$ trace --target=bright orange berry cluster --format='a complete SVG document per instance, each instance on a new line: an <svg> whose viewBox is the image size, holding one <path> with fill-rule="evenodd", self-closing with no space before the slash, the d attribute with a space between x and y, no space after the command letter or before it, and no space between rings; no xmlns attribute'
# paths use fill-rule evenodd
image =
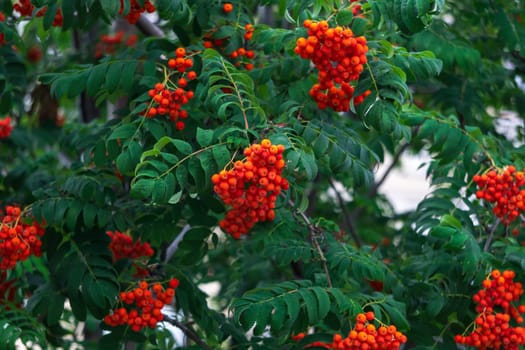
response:
<svg viewBox="0 0 525 350"><path fill-rule="evenodd" d="M111 55L115 53L119 47L123 44L128 47L134 46L138 40L137 34L130 34L126 39L124 31L119 31L113 35L105 34L101 35L100 40L96 45L95 50L95 57L98 58L102 57L104 55Z"/></svg>
<svg viewBox="0 0 525 350"><path fill-rule="evenodd" d="M475 329L469 334L465 336L461 335L456 335L455 340L458 344L462 344L475 347L482 350L489 349L493 349L518 350L520 345L525 344L525 327L513 327L510 322L513 320L518 324L522 324L524 320L522 314L525 313L525 305L514 306L512 303L518 301L523 293L523 289L521 283L513 281L515 274L513 270L506 270L502 272L498 270L493 270L488 278L483 281L483 288L473 296L473 300L476 304L475 310L478 314L474 322Z"/></svg>
<svg viewBox="0 0 525 350"><path fill-rule="evenodd" d="M5 215L1 218L0 229L0 270L13 269L17 262L25 260L31 255L40 256L42 243L39 238L44 235L44 230L36 221L30 224L26 223L24 218L22 217L20 208L16 206L5 206Z"/></svg>
<svg viewBox="0 0 525 350"><path fill-rule="evenodd" d="M252 70L254 67L253 60L255 57L255 51L248 49L249 41L251 41L253 35L254 29L252 24L249 23L244 26L244 36L245 42L239 48L235 49L231 52L225 52L225 49L228 45L229 41L229 37L227 38L212 39L211 37L212 35L208 33L205 37L202 45L206 48L214 48L220 51L224 55L230 58L230 59L237 68L243 66L247 70Z"/></svg>
<svg viewBox="0 0 525 350"><path fill-rule="evenodd" d="M223 170L211 178L214 185L214 190L226 205L231 207L226 214L224 219L220 221L220 227L233 237L237 239L246 234L257 222L272 221L275 217L274 209L277 197L283 190L287 190L289 185L287 180L281 175L285 164L282 153L285 149L283 145L273 145L269 139L263 139L260 144L254 144L244 149L245 160L235 162L233 168L229 170Z"/></svg>
<svg viewBox="0 0 525 350"><path fill-rule="evenodd" d="M19 0L13 4L13 10L19 13L23 17L31 17L33 13L35 7L30 0ZM60 7L56 12L54 20L52 24L54 26L62 26L63 20L63 15ZM36 17L40 17L44 16L47 11L47 6L40 10L36 13Z"/></svg>
<svg viewBox="0 0 525 350"><path fill-rule="evenodd" d="M497 169L491 170L481 175L474 175L473 180L477 185L479 189L476 193L476 197L496 204L493 208L493 212L501 221L505 225L509 225L519 216L520 212L525 211L525 189L520 188L525 185L525 175L523 171L517 171L513 165L509 165L503 169Z"/></svg>
<svg viewBox="0 0 525 350"><path fill-rule="evenodd" d="M13 129L12 122L12 118L9 116L6 117L0 120L0 139L6 138L9 137Z"/></svg>
<svg viewBox="0 0 525 350"><path fill-rule="evenodd" d="M179 284L179 279L173 278L169 281L169 285L166 289L159 283L154 283L151 287L147 281L141 281L137 287L132 290L120 293L120 301L123 305L104 317L104 322L108 325L114 327L122 325L128 325L133 331L138 332L146 327L155 328L158 322L163 320L162 308L173 301L175 290Z"/></svg>
<svg viewBox="0 0 525 350"><path fill-rule="evenodd" d="M354 88L350 82L357 81L367 61L366 54L368 50L367 41L364 36L355 37L351 29L338 26L332 29L327 21L320 21L304 20L304 27L308 29L308 38L301 37L296 41L295 53L306 59L310 59L318 70L318 83L314 84L310 90L310 94L321 110L329 107L338 112L348 111L350 107L350 101L353 97L355 106L360 103L370 94L370 90L361 95L354 97Z"/></svg>
<svg viewBox="0 0 525 350"><path fill-rule="evenodd" d="M184 120L188 117L187 111L180 108L189 102L194 97L194 91L186 89L189 81L196 80L197 76L195 71L188 71L193 65L193 60L190 58L185 58L186 52L184 48L179 48L175 51L176 57L168 60L168 67L173 70L164 83L156 83L153 89L149 90L149 95L152 99L152 104L145 114L146 118L152 118L159 115L162 116L166 115L174 123L177 130L183 130L185 126ZM171 76L176 75L176 77Z"/></svg>
<svg viewBox="0 0 525 350"><path fill-rule="evenodd" d="M397 330L396 326L392 325L381 325L378 327L373 323L375 316L373 312L361 313L356 316L356 322L353 328L345 339L339 334L334 334L332 343L328 343L316 342L308 346L310 347L314 346L323 347L327 349L348 350L370 350L374 349L381 350L398 350L402 344L407 343L407 338L404 334ZM294 340L300 340L305 335L300 333L299 338L295 336Z"/></svg>
<svg viewBox="0 0 525 350"><path fill-rule="evenodd" d="M155 7L153 3L149 0L143 1L144 5L143 6L136 0L130 0L130 8L129 12L125 17L129 24L133 24L137 23L142 13L145 12L151 13L155 11ZM119 14L122 15L124 10L124 0L120 0L120 7Z"/></svg>

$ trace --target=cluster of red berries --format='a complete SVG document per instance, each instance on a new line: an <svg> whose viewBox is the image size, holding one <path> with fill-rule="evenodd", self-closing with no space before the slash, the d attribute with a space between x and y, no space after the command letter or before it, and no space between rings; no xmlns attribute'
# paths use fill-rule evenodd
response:
<svg viewBox="0 0 525 350"><path fill-rule="evenodd" d="M332 343L314 342L307 347L323 347L327 349L348 350L370 350L374 349L387 350L398 350L401 345L407 342L407 337L393 325L381 325L377 327L373 323L375 316L373 312L360 313L356 317L356 323L345 339L339 334L334 334ZM297 341L305 337L303 332L291 338Z"/></svg>
<svg viewBox="0 0 525 350"><path fill-rule="evenodd" d="M22 217L20 208L16 206L5 206L5 215L1 218L0 229L0 270L13 269L17 262L25 260L31 255L40 256L42 243L39 238L44 235L44 230L36 221L30 224L26 223L24 218Z"/></svg>
<svg viewBox="0 0 525 350"><path fill-rule="evenodd" d="M525 189L520 188L525 185L525 173L522 171L517 171L513 165L509 165L503 169L497 169L491 170L481 175L474 175L473 180L477 185L479 189L476 193L476 197L496 204L493 208L493 212L501 221L505 225L509 225L519 216L520 212L525 210Z"/></svg>
<svg viewBox="0 0 525 350"><path fill-rule="evenodd" d="M148 242L141 243L140 239L134 242L130 235L116 231L115 232L107 231L106 233L111 239L109 246L113 256L113 260L116 261L122 259L129 259L133 261L133 268L136 270L133 276L139 278L149 276L150 274L149 270L146 266L146 261L141 261L141 258L148 258L154 255L154 251Z"/></svg>
<svg viewBox="0 0 525 350"><path fill-rule="evenodd" d="M142 13L145 12L151 13L155 11L155 7L153 3L149 0L142 1L144 5L142 5L136 0L130 0L130 9L128 13L125 17L129 24L133 24L137 23ZM119 14L122 15L124 10L124 0L120 0L120 7Z"/></svg>
<svg viewBox="0 0 525 350"><path fill-rule="evenodd" d="M282 154L285 149L283 145L273 145L269 139L263 139L260 144L254 144L244 149L245 161L235 161L233 169L223 170L213 175L211 179L214 186L214 190L225 204L231 207L219 224L224 231L237 239L246 234L257 222L272 221L275 217L274 209L277 197L283 190L287 190L289 185L287 180L281 175L285 164Z"/></svg>
<svg viewBox="0 0 525 350"><path fill-rule="evenodd" d="M113 35L105 34L100 36L100 41L96 44L95 51L95 57L98 58L102 57L104 55L112 55L123 45L130 47L134 46L138 40L137 34L131 34L126 37L124 31L119 31Z"/></svg>
<svg viewBox="0 0 525 350"><path fill-rule="evenodd" d="M33 4L32 4L30 0L18 0L13 6L13 10L19 13L23 17L31 17L35 8ZM63 15L60 7L56 12L54 20L52 24L54 26L62 26L63 22ZM47 11L47 6L40 10L36 13L36 17L40 17L44 16Z"/></svg>
<svg viewBox="0 0 525 350"><path fill-rule="evenodd" d="M204 39L203 46L206 48L214 48L220 51L224 55L230 59L237 68L243 66L247 71L254 69L253 59L255 58L255 52L247 48L249 43L253 36L254 28L252 24L249 23L244 26L244 31L245 31L243 36L245 41L239 48L235 49L231 52L225 52L225 48L228 46L228 42L229 38L221 38L217 39L212 37L210 33L207 34Z"/></svg>
<svg viewBox="0 0 525 350"><path fill-rule="evenodd" d="M8 116L0 120L0 139L6 138L9 137L13 129L12 122L12 120L10 116Z"/></svg>
<svg viewBox="0 0 525 350"><path fill-rule="evenodd" d="M175 294L175 290L179 284L179 279L173 278L169 281L169 285L166 289L159 283L155 283L151 286L145 281L140 281L138 287L126 292L121 292L119 298L122 306L116 309L110 314L104 317L104 322L108 325L114 327L124 325L129 326L133 331L137 332L146 327L155 328L158 322L163 320L162 308L166 305L172 303Z"/></svg>
<svg viewBox="0 0 525 350"><path fill-rule="evenodd" d="M525 313L525 305L520 305L516 308L512 303L518 301L523 293L523 289L521 283L513 281L515 275L514 271L508 270L501 272L498 270L493 270L488 278L483 281L483 288L473 296L473 301L477 304L475 309L478 314L474 322L475 329L468 335L456 335L455 340L458 344L462 344L475 347L482 350L487 349L493 349L518 350L520 345L525 344L525 327L515 327L510 324L513 319L517 324L523 324L523 318L522 314Z"/></svg>
<svg viewBox="0 0 525 350"><path fill-rule="evenodd" d="M193 59L185 57L186 53L185 48L177 48L175 52L176 58L168 59L168 67L174 71L167 77L165 82L155 84L154 88L149 90L149 95L152 99L151 105L144 115L148 118L152 118L159 115L162 116L167 115L172 122L174 122L177 130L183 130L185 126L184 120L188 117L187 111L180 108L189 102L194 97L194 91L186 89L189 81L197 79L197 73L192 70L188 71L193 65ZM176 74L176 78L171 76Z"/></svg>
<svg viewBox="0 0 525 350"><path fill-rule="evenodd" d="M367 61L366 54L368 50L367 41L364 36L355 37L351 29L338 26L332 29L327 21L320 21L304 20L304 27L308 29L308 38L301 37L296 41L295 53L306 59L310 59L318 70L318 83L314 84L310 90L310 94L321 110L329 107L338 112L348 111L350 107L350 100L354 98L354 105L360 104L371 91L367 91L361 95L354 97L354 89L350 82L357 81Z"/></svg>

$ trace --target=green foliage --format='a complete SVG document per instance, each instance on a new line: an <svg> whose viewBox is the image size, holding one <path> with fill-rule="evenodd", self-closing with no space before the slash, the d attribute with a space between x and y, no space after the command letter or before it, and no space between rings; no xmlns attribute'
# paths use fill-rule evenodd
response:
<svg viewBox="0 0 525 350"><path fill-rule="evenodd" d="M26 222L35 221L43 225L42 254L19 262L7 275L17 281L15 297L0 288L0 345L12 349L16 341L40 346L118 349L133 343L141 349L303 349L315 341L331 342L335 333L347 335L358 312L373 311L378 322L394 325L410 339L404 349L455 349L454 334L463 334L477 316L469 301L491 269L512 269L521 282L525 276L522 217L506 227L494 216L492 204L478 199L472 177L513 164L519 171L525 167L524 131L518 118L525 112L524 72L525 32L522 1L373 0L354 2L307 0L231 1L233 11L223 12L224 1L155 0L156 14L143 14L137 25L128 25L124 17L134 11L131 0L33 0L33 16L13 14L11 1L0 1L0 9L6 18L0 22L0 120L11 115L14 129L7 137L0 136L0 200L3 205L20 205ZM215 194L212 176L244 159L244 148L265 139L285 147L283 176L291 187L276 198L272 208L275 220L256 223L247 235L236 241L219 228L228 209ZM367 39L367 61L358 79L351 82L354 92L349 111L337 113L328 108L321 111L308 93L320 76L313 65L293 52L298 38L308 36L302 22L307 19L346 27ZM111 327L102 320L115 309L134 307L119 300L120 292L133 290L141 280L166 285L171 278L179 279L174 302L157 328L132 331L129 326ZM417 156L425 168L430 191L406 212L399 212L388 192L388 178L408 153ZM115 260L106 231L121 231L152 246L153 256ZM156 83L193 92L194 97L176 106L153 100L149 92ZM233 190L236 179L229 179L232 197L261 204L269 200L263 186ZM178 47L184 47L196 78L168 67ZM146 115L150 107L160 105L185 111L183 130L165 115ZM83 321L87 334L101 334L92 341L78 339L74 331ZM170 324L186 335L187 344L181 344L166 326ZM510 114L517 120L506 132L500 127ZM303 331L309 335L295 343L290 336ZM61 29L53 25L58 10L63 16ZM247 208L229 221L255 214ZM139 36L134 44L128 40L132 33ZM368 96L358 105L356 96Z"/></svg>

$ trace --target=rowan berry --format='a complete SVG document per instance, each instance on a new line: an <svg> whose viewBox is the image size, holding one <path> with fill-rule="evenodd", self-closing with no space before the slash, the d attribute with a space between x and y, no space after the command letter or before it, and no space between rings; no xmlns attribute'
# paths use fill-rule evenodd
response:
<svg viewBox="0 0 525 350"><path fill-rule="evenodd" d="M160 309L171 302L178 284L178 280L174 278L170 280L168 287L164 289L160 283L156 283L152 286L146 281L140 281L137 287L127 292L121 292L119 302L125 305L115 309L108 315L104 316L104 322L108 325L114 327L127 324L133 331L137 332L146 327L155 328L158 322L162 320L163 316Z"/></svg>
<svg viewBox="0 0 525 350"><path fill-rule="evenodd" d="M29 224L27 218L22 217L22 213L19 207L15 206L6 206L4 215L0 217L1 218L0 229L0 270L5 270L14 268L17 262L25 260L31 255L40 256L42 243L39 238L44 235L44 229L35 221Z"/></svg>
<svg viewBox="0 0 525 350"><path fill-rule="evenodd" d="M133 239L130 235L116 231L107 231L106 233L111 239L109 246L113 256L113 262L122 259L129 259L133 261L132 266L135 270L134 275L136 277L143 277L149 275L149 271L145 265L149 257L153 256L154 252L149 243L146 242L142 243L140 239L133 241Z"/></svg>
<svg viewBox="0 0 525 350"><path fill-rule="evenodd" d="M481 175L475 175L472 180L477 184L478 188L476 192L476 197L495 204L492 210L495 215L499 218L504 225L509 225L516 220L521 212L525 211L525 189L521 189L525 184L525 177L523 171L517 171L513 164L501 169L492 169Z"/></svg>
<svg viewBox="0 0 525 350"><path fill-rule="evenodd" d="M0 139L3 139L9 137L13 129L12 120L10 116L8 116L0 120Z"/></svg>
<svg viewBox="0 0 525 350"><path fill-rule="evenodd" d="M223 5L223 9L224 13L228 13L232 12L233 8L233 5L230 3L224 3Z"/></svg>
<svg viewBox="0 0 525 350"><path fill-rule="evenodd" d="M229 208L224 219L220 221L219 226L234 238L239 238L247 233L257 222L272 221L275 217L275 203L280 191L288 189L288 181L281 176L285 164L283 158L284 146L274 146L269 139L263 139L260 144L253 144L242 152L247 158L243 161L236 161L232 169L223 171L213 175L211 179L214 186L214 190ZM275 158L276 162L270 164L267 160L270 156ZM276 151L275 155L270 153L273 146ZM271 173L271 177L267 176Z"/></svg>
<svg viewBox="0 0 525 350"><path fill-rule="evenodd" d="M294 51L304 59L310 59L318 70L318 83L313 85L310 91L310 95L317 102L318 108L323 109L329 107L338 112L347 111L350 107L350 100L354 97L354 105L361 103L371 93L368 91L358 97L353 95L354 90L350 83L357 80L367 61L366 56L368 49L365 36L355 37L351 29L338 26L330 29L328 21L315 22L311 20L305 20L303 24L307 30L308 38L298 37Z"/></svg>
<svg viewBox="0 0 525 350"><path fill-rule="evenodd" d="M129 11L125 16L126 20L131 24L137 23L142 13L146 12L151 13L155 11L155 7L150 0L146 0L142 1L143 5L142 5L136 0L130 0L130 7ZM120 7L119 14L123 16L124 6L124 0L120 0Z"/></svg>

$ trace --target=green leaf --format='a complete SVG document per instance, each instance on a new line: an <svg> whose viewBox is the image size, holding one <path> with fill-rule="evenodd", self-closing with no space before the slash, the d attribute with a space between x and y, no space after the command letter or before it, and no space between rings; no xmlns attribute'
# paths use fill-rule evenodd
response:
<svg viewBox="0 0 525 350"><path fill-rule="evenodd" d="M120 1L118 0L99 0L99 2L103 10L109 18L113 18L117 16L120 9Z"/></svg>
<svg viewBox="0 0 525 350"><path fill-rule="evenodd" d="M214 134L213 130L208 129L208 130L197 127L196 134L196 139L198 143L201 147L205 147L210 146L213 142L213 134Z"/></svg>

